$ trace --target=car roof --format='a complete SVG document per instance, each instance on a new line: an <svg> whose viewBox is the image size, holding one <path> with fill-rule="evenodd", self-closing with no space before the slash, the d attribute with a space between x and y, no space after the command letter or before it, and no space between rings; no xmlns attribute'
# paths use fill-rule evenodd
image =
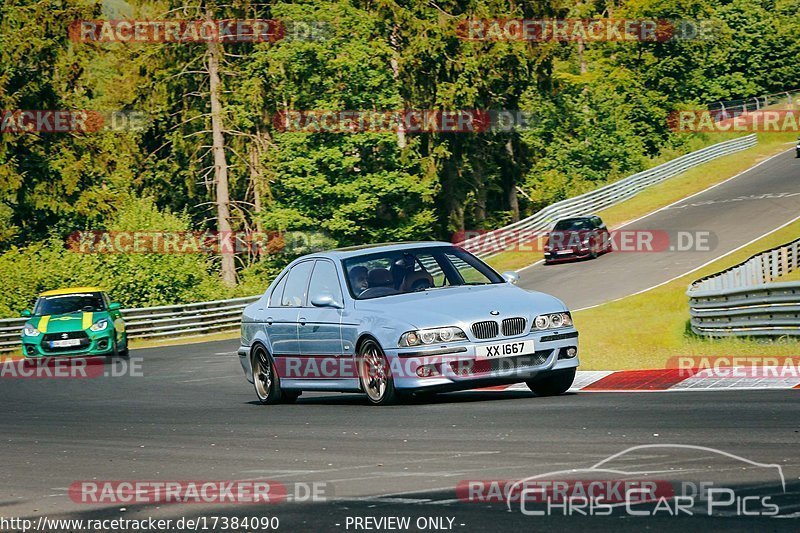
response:
<svg viewBox="0 0 800 533"><path fill-rule="evenodd" d="M442 241L409 241L405 242L371 244L340 248L309 255L305 258L324 257L340 259L345 259L370 253L378 253L389 252L413 248L429 248L445 246L455 246L451 243Z"/></svg>
<svg viewBox="0 0 800 533"><path fill-rule="evenodd" d="M64 295L85 293L96 292L104 292L101 288L95 287L74 287L72 288L66 288L47 291L43 292L39 295L40 297L57 296Z"/></svg>

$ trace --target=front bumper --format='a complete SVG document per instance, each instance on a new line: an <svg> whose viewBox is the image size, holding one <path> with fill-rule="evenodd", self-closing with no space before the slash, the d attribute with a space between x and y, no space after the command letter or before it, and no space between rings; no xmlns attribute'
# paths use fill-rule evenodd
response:
<svg viewBox="0 0 800 533"><path fill-rule="evenodd" d="M95 333L90 331L86 336L86 340L81 346L65 348L53 348L49 347L49 341L44 340L45 335L40 335L36 337L22 336L22 355L27 358L51 357L74 356L96 356L113 354L114 349L114 345L113 341L115 333L114 329L109 330Z"/></svg>
<svg viewBox="0 0 800 533"><path fill-rule="evenodd" d="M404 348L387 350L387 355L393 364L393 375L396 388L409 390L456 390L496 384L512 383L533 379L549 372L574 368L579 365L578 350L578 332L572 327L508 338L498 338L483 342L466 342L420 348ZM525 341L534 340L534 352L510 357L501 357L494 359L478 359L476 349L482 346ZM432 375L427 374L429 369L434 371Z"/></svg>
<svg viewBox="0 0 800 533"><path fill-rule="evenodd" d="M591 254L591 249L587 248L577 248L571 249L544 251L544 260L549 263L588 258Z"/></svg>

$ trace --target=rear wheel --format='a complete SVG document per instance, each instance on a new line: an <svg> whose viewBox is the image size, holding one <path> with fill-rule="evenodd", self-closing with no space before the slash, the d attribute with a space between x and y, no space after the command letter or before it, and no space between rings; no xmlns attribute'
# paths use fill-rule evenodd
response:
<svg viewBox="0 0 800 533"><path fill-rule="evenodd" d="M572 368L565 370L561 370L550 373L545 377L528 381L526 383L531 390L538 396L555 396L565 393L573 384L576 373L576 369Z"/></svg>
<svg viewBox="0 0 800 533"><path fill-rule="evenodd" d="M367 339L361 345L358 352L358 360L359 376L362 387L372 405L388 405L396 402L398 398L387 358L378 344L373 339Z"/></svg>
<svg viewBox="0 0 800 533"><path fill-rule="evenodd" d="M276 404L280 402L282 398L280 387L279 380L271 360L264 348L259 345L254 347L251 362L252 364L254 388L260 404Z"/></svg>

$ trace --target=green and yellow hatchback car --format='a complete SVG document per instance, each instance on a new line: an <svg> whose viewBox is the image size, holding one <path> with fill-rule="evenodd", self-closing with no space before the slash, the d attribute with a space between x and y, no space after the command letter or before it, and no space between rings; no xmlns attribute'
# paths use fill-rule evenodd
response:
<svg viewBox="0 0 800 533"><path fill-rule="evenodd" d="M112 355L128 356L128 341L125 326L120 310L120 304L111 302L104 290L94 287L78 287L48 291L40 294L32 311L28 310L22 312L22 316L28 318L22 330L22 351L24 356L28 358L60 356L89 356Z"/></svg>

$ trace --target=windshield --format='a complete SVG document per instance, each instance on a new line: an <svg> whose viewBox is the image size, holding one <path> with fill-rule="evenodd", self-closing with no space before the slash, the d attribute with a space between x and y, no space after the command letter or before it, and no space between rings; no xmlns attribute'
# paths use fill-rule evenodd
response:
<svg viewBox="0 0 800 533"><path fill-rule="evenodd" d="M592 229L592 225L588 219L567 219L558 222L554 227L554 231L574 231L587 230Z"/></svg>
<svg viewBox="0 0 800 533"><path fill-rule="evenodd" d="M462 249L450 246L441 247L411 248L387 252L361 255L344 260L343 264L350 292L353 297L361 300L420 291L432 290L455 286L503 283L503 279L486 264Z"/></svg>
<svg viewBox="0 0 800 533"><path fill-rule="evenodd" d="M57 315L81 312L97 312L105 310L105 304L103 300L102 293L95 292L93 293L83 293L43 297L38 298L34 311L34 315Z"/></svg>

